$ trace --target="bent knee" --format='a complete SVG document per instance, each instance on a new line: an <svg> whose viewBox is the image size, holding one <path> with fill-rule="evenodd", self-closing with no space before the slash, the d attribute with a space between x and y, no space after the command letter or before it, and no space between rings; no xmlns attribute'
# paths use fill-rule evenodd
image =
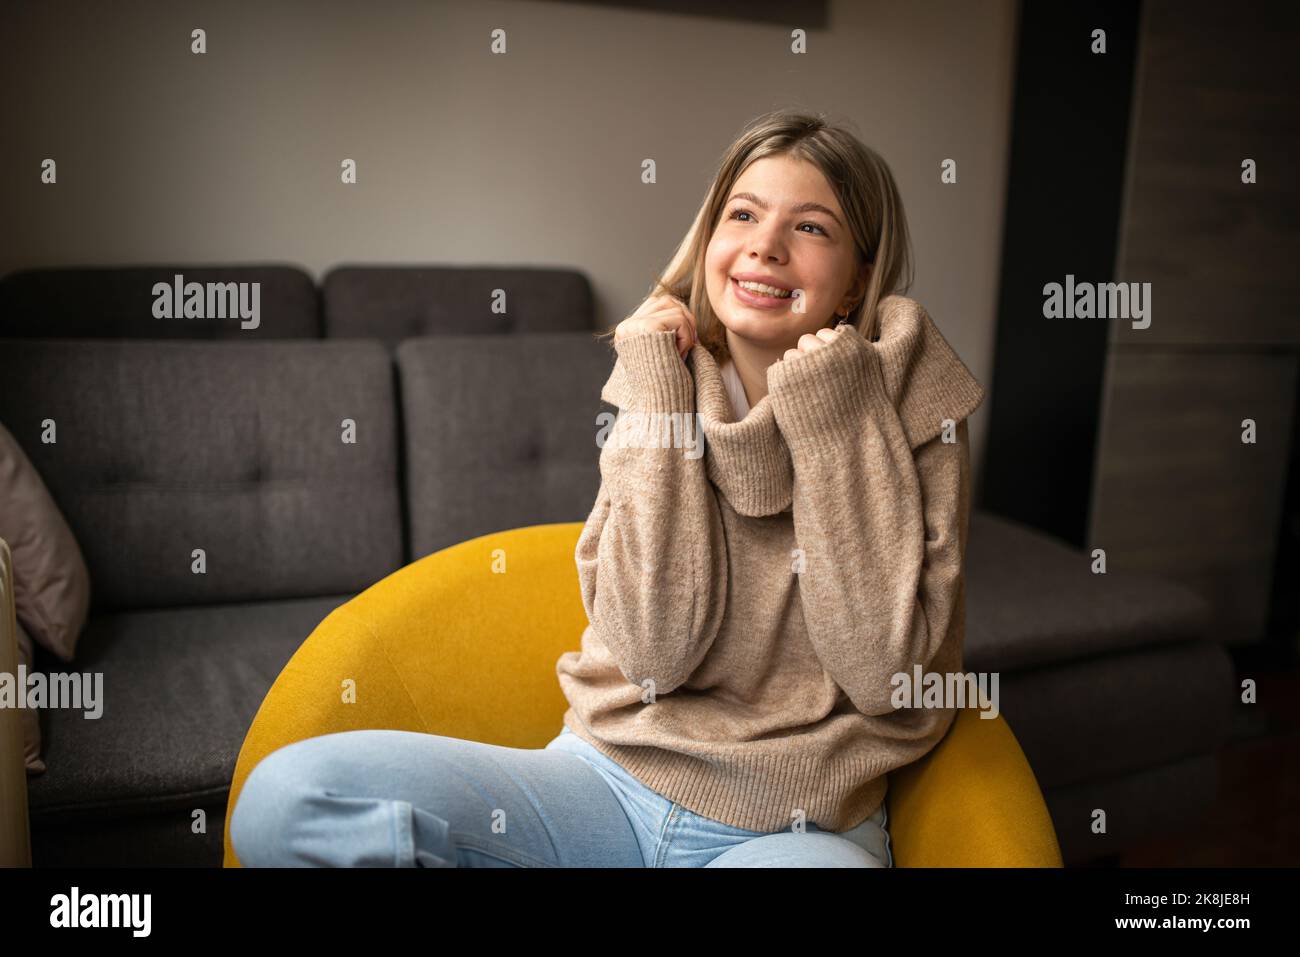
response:
<svg viewBox="0 0 1300 957"><path fill-rule="evenodd" d="M291 843L287 839L300 818L313 781L302 757L301 741L275 750L258 762L246 778L231 815L230 826L231 845L241 864L246 867L281 866L292 863L286 855Z"/></svg>

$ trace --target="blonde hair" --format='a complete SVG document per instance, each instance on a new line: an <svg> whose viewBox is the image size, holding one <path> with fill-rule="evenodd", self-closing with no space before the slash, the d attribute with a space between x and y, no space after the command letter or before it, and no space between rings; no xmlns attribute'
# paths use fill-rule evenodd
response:
<svg viewBox="0 0 1300 957"><path fill-rule="evenodd" d="M858 265L873 263L865 295L846 317L866 338L876 339L875 321L878 302L888 295L907 292L913 280L910 238L902 203L893 175L883 158L842 125L827 122L824 114L785 109L766 113L751 122L728 149L690 229L660 276L652 282L648 296L671 295L685 303L695 318L700 342L720 364L729 357L723 326L712 311L707 292L704 265L707 248L735 182L750 164L765 157L787 155L812 163L823 173L845 214L854 245ZM614 335L612 329L596 335L600 339Z"/></svg>

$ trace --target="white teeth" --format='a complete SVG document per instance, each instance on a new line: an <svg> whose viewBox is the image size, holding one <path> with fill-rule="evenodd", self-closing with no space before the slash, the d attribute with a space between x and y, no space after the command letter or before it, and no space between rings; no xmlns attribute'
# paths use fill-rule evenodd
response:
<svg viewBox="0 0 1300 957"><path fill-rule="evenodd" d="M789 298L792 292L785 290L781 290L774 287L755 282L745 281L738 281L738 285L745 289L769 296L781 298Z"/></svg>

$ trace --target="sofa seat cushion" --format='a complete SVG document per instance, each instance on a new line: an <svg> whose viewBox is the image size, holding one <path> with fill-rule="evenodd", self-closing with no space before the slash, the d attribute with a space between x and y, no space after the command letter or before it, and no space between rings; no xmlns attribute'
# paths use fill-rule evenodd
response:
<svg viewBox="0 0 1300 957"><path fill-rule="evenodd" d="M110 613L92 616L81 639L75 663L63 667L52 656L38 657L38 666L71 673L102 673L100 718L86 718L84 710L44 708L46 773L29 780L29 806L33 826L45 826L61 820L107 819L125 815L194 809L226 794L243 740L262 701L285 664L322 619L353 595ZM207 821L207 827L221 829L221 821Z"/></svg>
<svg viewBox="0 0 1300 957"><path fill-rule="evenodd" d="M966 670L1015 670L1133 650L1147 645L1209 638L1210 605L1190 586L1149 575L1111 570L1106 574L1093 574L1090 555L1040 531L982 510L972 510L965 566L967 625L965 647Z"/></svg>
<svg viewBox="0 0 1300 957"><path fill-rule="evenodd" d="M1157 765L1170 764L1212 753L1225 744L1231 732L1236 697L1232 661L1223 646L1207 641L1156 644L1140 650L1082 659L1056 666L999 673L998 702L1002 713L1012 728L1042 787L1061 788L1132 774Z"/></svg>
<svg viewBox="0 0 1300 957"><path fill-rule="evenodd" d="M999 706L1016 735L1043 788L1061 788L1138 773L1153 766L1189 760L1212 753L1227 740L1234 696L1232 660L1208 633L1209 605L1197 592L1182 584L1148 575L1120 572L1093 574L1089 555L1041 532L985 511L973 511L966 560L967 629L962 666L967 673L997 673Z"/></svg>

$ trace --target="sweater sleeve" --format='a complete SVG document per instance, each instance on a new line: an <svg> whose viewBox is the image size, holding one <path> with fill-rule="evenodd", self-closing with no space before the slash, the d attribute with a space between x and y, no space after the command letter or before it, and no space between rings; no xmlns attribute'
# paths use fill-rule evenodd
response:
<svg viewBox="0 0 1300 957"><path fill-rule="evenodd" d="M912 421L913 431L933 435L913 450L907 430L886 389L880 350L850 327L821 349L769 367L769 388L776 416L794 463L793 516L797 546L803 550L804 563L797 579L808 636L823 666L862 714L879 715L892 712L893 676L901 672L910 678L915 664L926 670L958 621L969 510L970 466L966 409L917 406L919 415L951 418L952 429ZM943 441L947 431L956 441Z"/></svg>
<svg viewBox="0 0 1300 957"><path fill-rule="evenodd" d="M719 504L707 476L702 433L698 428L693 377L676 349L673 331L641 333L616 343L618 358L610 383L618 383L614 396L608 386L602 394L616 400L621 409L599 455L601 482L595 505L579 538L575 554L583 601L591 625L629 681L640 686L652 679L654 695L668 694L685 682L707 653L722 623L727 589L727 556Z"/></svg>

